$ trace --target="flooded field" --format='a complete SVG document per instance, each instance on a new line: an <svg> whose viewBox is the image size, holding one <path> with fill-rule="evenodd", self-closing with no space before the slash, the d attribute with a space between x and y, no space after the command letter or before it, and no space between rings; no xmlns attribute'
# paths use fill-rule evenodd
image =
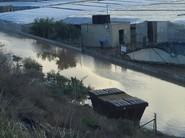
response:
<svg viewBox="0 0 185 138"><path fill-rule="evenodd" d="M111 17L117 18L116 22L117 21L125 22L128 18L131 22L133 19L137 19L139 21L143 20L158 21L173 21L182 24L185 20L185 0L131 0L127 1L123 0L109 0L93 1L89 0L85 1L75 0L49 0L51 1L29 2L0 2L0 7L10 5L16 8L27 7L32 7L35 9L29 9L21 11L10 12L2 13L0 15L0 20L8 21L19 24L28 24L33 22L37 18L52 18L55 20L63 20L66 22L77 24L80 22L86 23L91 22L91 16L95 14L107 14L107 10ZM74 17L89 18L84 21L84 19L78 19L78 21L73 18Z"/></svg>
<svg viewBox="0 0 185 138"><path fill-rule="evenodd" d="M90 86L96 89L103 88L115 87L125 91L129 94L140 98L147 101L149 105L146 109L142 119L140 123L144 123L152 119L153 119L153 113L157 113L157 118L158 130L168 134L185 137L185 88L150 76L137 72L131 70L108 62L79 53L64 49L53 46L49 46L44 44L41 44L34 40L10 34L0 32L0 42L6 45L2 48L0 48L2 50L6 53L11 53L23 57L29 57L39 62L43 66L43 70L45 73L52 70L60 72L63 75L69 78L70 77L75 76L79 79L84 79L85 85ZM145 127L152 128L152 124Z"/></svg>

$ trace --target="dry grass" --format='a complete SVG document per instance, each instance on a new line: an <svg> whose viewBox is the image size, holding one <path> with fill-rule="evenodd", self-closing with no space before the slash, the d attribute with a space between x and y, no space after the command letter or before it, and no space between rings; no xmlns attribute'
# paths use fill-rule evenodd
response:
<svg viewBox="0 0 185 138"><path fill-rule="evenodd" d="M0 74L0 137L5 138L116 138L131 137L135 138L154 137L166 137L164 136L155 136L152 132L138 129L133 123L129 121L121 120L109 119L96 113L88 106L82 106L78 104L70 102L75 97L71 93L76 95L82 88L78 90L78 86L83 87L82 82L78 81L78 83L75 82L75 89L73 82L68 81L62 79L60 83L64 81L67 89L63 89L64 84L53 83L57 89L53 89L53 87L47 85L48 79L46 79L41 75L33 75L36 74L41 74L40 70L34 70L34 68L31 69L31 75L30 70L18 69L16 65L12 66L14 63L4 56L0 54L1 58L0 59L0 63L3 58L3 66L1 63ZM75 93L71 92L68 96L66 93L66 90L70 91L74 91ZM83 88L83 93L86 94L85 92L86 88ZM73 81L76 81L74 78Z"/></svg>

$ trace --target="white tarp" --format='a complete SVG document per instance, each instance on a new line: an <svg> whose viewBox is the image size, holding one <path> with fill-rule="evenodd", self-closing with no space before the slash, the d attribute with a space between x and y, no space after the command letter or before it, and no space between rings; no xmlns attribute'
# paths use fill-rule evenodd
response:
<svg viewBox="0 0 185 138"><path fill-rule="evenodd" d="M173 53L168 53L163 50L156 48L145 48L147 49L143 49L126 54L133 60L138 61L151 62L162 63L166 63L173 64L185 65L185 56L183 55L176 55Z"/></svg>

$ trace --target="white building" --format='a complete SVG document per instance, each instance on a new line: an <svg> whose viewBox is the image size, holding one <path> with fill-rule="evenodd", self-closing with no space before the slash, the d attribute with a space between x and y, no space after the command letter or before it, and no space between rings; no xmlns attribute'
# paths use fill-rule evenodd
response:
<svg viewBox="0 0 185 138"><path fill-rule="evenodd" d="M81 25L81 29L82 39L83 46L88 47L118 47L121 45L127 45L127 47L130 43L130 24L128 23L109 23L105 24L85 24Z"/></svg>
<svg viewBox="0 0 185 138"><path fill-rule="evenodd" d="M136 31L133 31L133 27L131 27L131 48L132 52L127 53L127 55L131 60L158 63L165 63L172 64L185 65L185 25L183 24L179 24L167 21L152 21L148 22L146 22L139 24L135 24L135 28ZM134 32L136 36L133 35ZM143 37L143 43L142 41L141 43L142 39Z"/></svg>
<svg viewBox="0 0 185 138"><path fill-rule="evenodd" d="M135 24L131 24L131 49L137 49L144 48L150 46L155 46L159 44L168 43L185 43L185 25L183 24L179 24L168 21L147 21L143 22Z"/></svg>

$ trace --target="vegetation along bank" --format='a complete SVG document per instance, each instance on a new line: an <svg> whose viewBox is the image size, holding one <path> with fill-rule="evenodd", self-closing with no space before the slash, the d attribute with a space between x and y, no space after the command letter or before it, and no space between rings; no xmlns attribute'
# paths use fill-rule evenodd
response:
<svg viewBox="0 0 185 138"><path fill-rule="evenodd" d="M110 119L98 114L89 106L80 104L80 102L86 99L87 93L90 88L84 86L82 81L75 78L68 79L62 76L62 74L51 72L43 74L41 66L33 60L28 58L24 59L15 55L6 55L0 52L0 124L0 137L9 138L80 138L106 138L135 137L170 137L161 134L155 135L150 131L145 129L140 129L131 122L127 120L117 119Z"/></svg>

